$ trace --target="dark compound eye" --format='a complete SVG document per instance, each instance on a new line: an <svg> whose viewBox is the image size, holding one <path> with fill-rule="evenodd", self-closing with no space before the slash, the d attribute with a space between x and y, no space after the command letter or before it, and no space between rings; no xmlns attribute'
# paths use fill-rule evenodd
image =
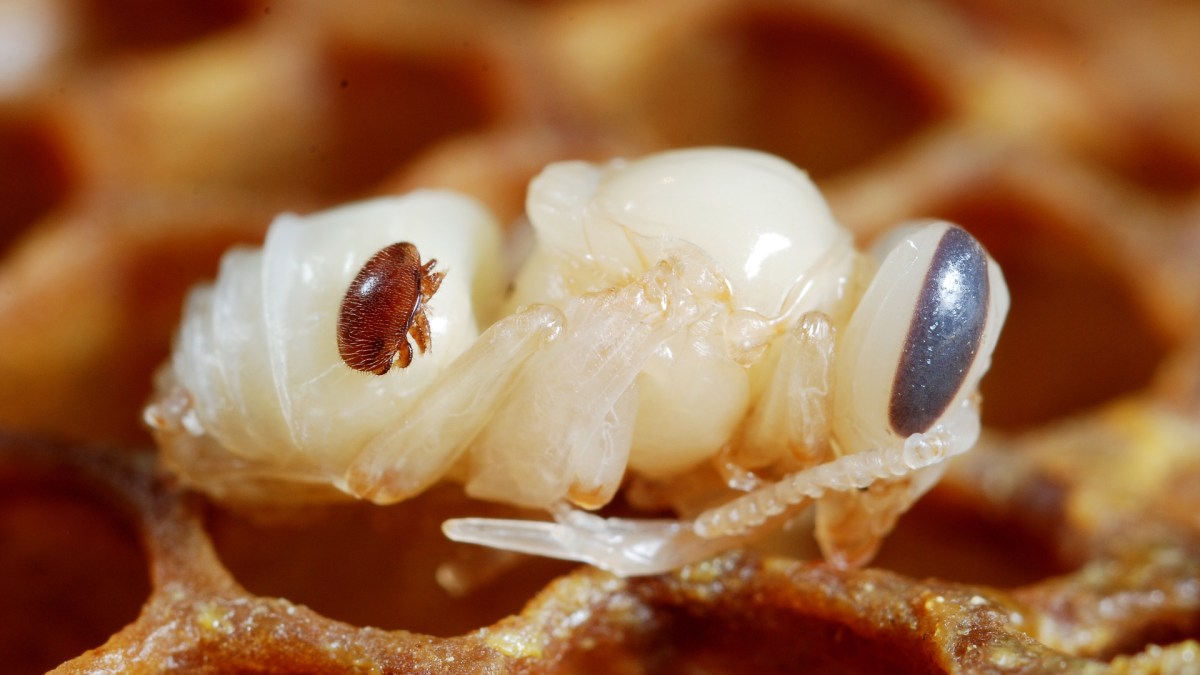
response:
<svg viewBox="0 0 1200 675"><path fill-rule="evenodd" d="M412 243L401 242L382 248L367 261L351 283L342 301L337 324L337 341L340 357L352 369L380 374L386 374L400 353L403 368L411 357L411 348L407 342L407 336L416 314L421 311L422 298L421 287L423 272L419 252Z"/></svg>
<svg viewBox="0 0 1200 675"><path fill-rule="evenodd" d="M954 400L977 357L987 320L989 299L988 257L980 245L968 232L956 227L949 227L938 242L917 297L893 384L889 407L889 424L901 437L926 431L939 419Z"/></svg>

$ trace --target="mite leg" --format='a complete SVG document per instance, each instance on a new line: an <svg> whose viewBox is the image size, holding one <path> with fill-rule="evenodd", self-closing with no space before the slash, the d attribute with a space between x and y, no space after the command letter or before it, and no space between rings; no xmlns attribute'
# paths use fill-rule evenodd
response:
<svg viewBox="0 0 1200 675"><path fill-rule="evenodd" d="M437 259L431 259L422 266L421 281L421 295L423 300L427 301L437 292L445 276L446 272L434 272L433 270L437 263Z"/></svg>
<svg viewBox="0 0 1200 675"><path fill-rule="evenodd" d="M406 368L410 365L413 357L413 350L411 345L406 337L402 337L398 342L395 363L401 369ZM384 370L380 375L388 372Z"/></svg>
<svg viewBox="0 0 1200 675"><path fill-rule="evenodd" d="M421 354L425 354L431 348L430 327L427 314L422 307L415 313L410 327L408 333L416 344Z"/></svg>

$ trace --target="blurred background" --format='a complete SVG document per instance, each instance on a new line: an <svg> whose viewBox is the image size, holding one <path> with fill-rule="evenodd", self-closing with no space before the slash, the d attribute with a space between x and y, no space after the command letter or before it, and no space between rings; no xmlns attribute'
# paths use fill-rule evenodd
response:
<svg viewBox="0 0 1200 675"><path fill-rule="evenodd" d="M1013 293L1013 310L985 388L985 422L994 433L1019 435L1085 415L1127 397L1200 389L1179 363L1196 353L1200 306L1200 2L1158 0L1137 4L1106 0L936 0L622 1L450 0L439 2L277 0L0 0L0 430L31 437L130 448L150 445L139 416L156 366L166 357L186 287L214 275L221 252L234 243L258 243L276 212L306 212L366 196L430 186L457 188L482 200L506 223L520 219L527 181L551 160L634 156L673 146L738 145L779 154L810 172L829 197L836 216L865 242L893 223L922 215L950 218L972 230L1001 262ZM5 596L35 604L93 591L85 570L67 569L68 584L40 567L81 542L38 540L59 519L93 519L87 502L38 506L18 499L28 476L1 481L0 510L0 541L12 554ZM141 552L125 525L98 521L82 531L122 530L99 538L98 571L112 575L116 600L80 608L79 624L46 659L70 657L132 619L146 592ZM301 598L349 621L396 625L361 589L363 598ZM262 532L216 518L230 564L250 571ZM485 618L463 620L402 626L451 634ZM300 594L303 578L263 592ZM521 606L509 599L485 619L493 620ZM325 523L318 538L347 532L344 525Z"/></svg>

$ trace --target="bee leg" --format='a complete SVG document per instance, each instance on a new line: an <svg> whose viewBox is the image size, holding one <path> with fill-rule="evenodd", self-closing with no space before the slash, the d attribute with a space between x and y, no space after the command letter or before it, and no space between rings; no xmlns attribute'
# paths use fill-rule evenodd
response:
<svg viewBox="0 0 1200 675"><path fill-rule="evenodd" d="M785 460L797 467L811 466L828 459L831 422L830 404L835 343L835 333L829 317L822 312L814 311L804 314L793 328L779 337L778 355L769 382L752 409L742 433L729 459L744 466L761 467Z"/></svg>
<svg viewBox="0 0 1200 675"><path fill-rule="evenodd" d="M452 519L443 523L443 532L452 540L542 556L588 563L622 577L659 574L705 559L742 543L747 537L708 539L695 534L691 521L605 518L561 504L553 508L554 522L477 518Z"/></svg>
<svg viewBox="0 0 1200 675"><path fill-rule="evenodd" d="M786 516L833 492L848 492L871 488L876 482L893 480L916 474L913 484L922 489L914 494L913 500L935 483L942 461L971 449L979 433L978 413L972 402L966 401L961 408L927 433L914 433L897 447L872 448L840 457L797 472L704 512L696 520L696 532L705 537L722 537L752 533L772 518ZM932 471L921 471L933 467Z"/></svg>
<svg viewBox="0 0 1200 675"><path fill-rule="evenodd" d="M891 530L898 518L939 481L947 466L943 459L965 452L975 445L980 433L979 409L974 399L966 399L947 415L942 423L924 434L913 434L903 445L882 450L880 465L892 465L894 475L860 490L831 491L818 500L816 510L816 537L825 559L834 565L845 569L865 565L874 555L886 534Z"/></svg>
<svg viewBox="0 0 1200 675"><path fill-rule="evenodd" d="M354 460L337 486L352 495L379 503L393 503L415 495L442 479L492 417L495 410L505 398L532 356L542 350L558 333L562 323L562 313L547 305L536 305L495 323L454 361L438 380L423 392L419 400L390 426L370 440Z"/></svg>

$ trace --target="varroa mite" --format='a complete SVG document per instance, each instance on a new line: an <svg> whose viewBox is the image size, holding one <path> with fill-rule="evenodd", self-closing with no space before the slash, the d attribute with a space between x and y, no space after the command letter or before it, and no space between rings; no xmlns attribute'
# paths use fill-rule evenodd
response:
<svg viewBox="0 0 1200 675"><path fill-rule="evenodd" d="M431 348L430 326L425 311L425 304L437 292L446 272L435 272L436 258L422 264L417 246L407 242L398 242L381 249L366 262L350 285L341 303L336 331L339 354L342 360L353 369L382 375L388 372L394 363L403 369L409 366L413 357L413 349L408 339L410 335L422 354Z"/></svg>

